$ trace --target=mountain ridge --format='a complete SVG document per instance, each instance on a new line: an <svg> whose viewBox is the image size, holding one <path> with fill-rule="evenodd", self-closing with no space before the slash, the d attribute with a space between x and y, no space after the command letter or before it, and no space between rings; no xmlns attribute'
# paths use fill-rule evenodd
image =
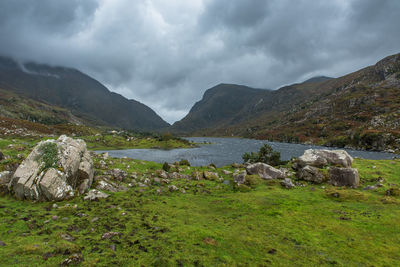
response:
<svg viewBox="0 0 400 267"><path fill-rule="evenodd" d="M0 57L0 88L40 101L48 102L47 103L71 110L76 116L89 117L102 124L122 128L134 130L157 131L169 126L168 124L151 109L145 105L135 100L126 98L114 92L110 92L106 87L96 80L82 72L75 69L63 67L54 67L43 64L31 63L26 63L22 65L10 58Z"/></svg>

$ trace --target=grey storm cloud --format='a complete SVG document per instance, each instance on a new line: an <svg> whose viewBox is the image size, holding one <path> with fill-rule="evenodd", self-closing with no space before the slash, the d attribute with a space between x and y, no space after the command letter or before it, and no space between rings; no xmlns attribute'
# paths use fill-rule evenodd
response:
<svg viewBox="0 0 400 267"><path fill-rule="evenodd" d="M120 0L1 0L0 5L0 54L23 60L77 68L102 82L111 90L140 101L148 105L170 123L185 116L193 104L200 99L205 90L219 83L237 83L255 87L276 89L283 85L301 81L316 75L339 76L374 63L382 57L400 52L400 0L301 0L295 1L281 0Z"/></svg>

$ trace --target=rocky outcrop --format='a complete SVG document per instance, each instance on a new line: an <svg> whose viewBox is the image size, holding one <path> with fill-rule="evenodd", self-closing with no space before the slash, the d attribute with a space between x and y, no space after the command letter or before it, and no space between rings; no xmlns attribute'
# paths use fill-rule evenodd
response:
<svg viewBox="0 0 400 267"><path fill-rule="evenodd" d="M285 178L285 174L284 172L273 167L267 164L258 162L260 163L258 163L252 164L247 166L246 169L247 173L251 175L258 175L263 179L267 180L274 179L283 179Z"/></svg>
<svg viewBox="0 0 400 267"><path fill-rule="evenodd" d="M343 168L331 167L330 170L330 183L336 186L343 186L358 187L359 185L360 180L358 170L353 168Z"/></svg>
<svg viewBox="0 0 400 267"><path fill-rule="evenodd" d="M82 140L78 139L73 139L64 135L55 140L48 140L40 142L18 168L11 179L9 186L9 190L19 199L23 199L53 201L59 201L74 196L75 192L82 194L89 189L93 181L93 176L94 172L92 159L86 147L86 143Z"/></svg>
<svg viewBox="0 0 400 267"><path fill-rule="evenodd" d="M348 168L352 166L353 158L344 150L325 150L309 149L304 152L304 154L298 158L297 163L300 168L307 166L311 166L321 168L328 165L334 165L343 167Z"/></svg>
<svg viewBox="0 0 400 267"><path fill-rule="evenodd" d="M317 168L308 165L298 171L297 176L299 179L319 184L324 182L329 179Z"/></svg>

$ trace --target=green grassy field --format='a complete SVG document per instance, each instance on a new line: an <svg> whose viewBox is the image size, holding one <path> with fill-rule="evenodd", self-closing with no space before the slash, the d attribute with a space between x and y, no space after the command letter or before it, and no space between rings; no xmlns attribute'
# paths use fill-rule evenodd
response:
<svg viewBox="0 0 400 267"><path fill-rule="evenodd" d="M149 187L133 187L124 192L111 193L109 198L93 202L85 201L80 197L57 203L58 207L53 207L53 203L19 201L8 195L0 196L0 239L5 245L0 247L0 266L56 266L76 253L83 256L82 266L300 266L398 266L400 262L400 196L386 196L388 188L397 188L400 183L400 160L376 161L356 159L354 165L360 172L362 184L359 189L337 188L327 185L315 185L304 183L305 186L288 190L281 187L278 181L261 181L248 188L238 188L233 185L231 176L223 174L222 170L234 170L229 166L217 169L220 176L231 182L228 186L220 181L172 179L170 183L187 192L170 192L166 185L155 183ZM139 181L151 176L163 166L157 163L126 159L110 159L106 160L110 169L119 168L131 174L136 173ZM190 174L194 171L208 170L208 167L191 167L181 166L181 173ZM384 186L375 190L361 190L365 186L374 184L384 177ZM116 236L109 239L101 237L108 232L119 232ZM18 146L26 146L27 152L33 144L19 142ZM100 157L95 157L95 167L99 166ZM4 148L7 144L4 140L0 142L0 148ZM124 185L133 182L132 178L127 178ZM98 175L105 170L95 169Z"/></svg>

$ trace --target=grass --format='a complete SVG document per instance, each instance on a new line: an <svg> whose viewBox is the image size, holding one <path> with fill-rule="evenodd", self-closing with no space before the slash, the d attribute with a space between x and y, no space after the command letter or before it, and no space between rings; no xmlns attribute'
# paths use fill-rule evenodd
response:
<svg viewBox="0 0 400 267"><path fill-rule="evenodd" d="M231 184L227 185L219 181L171 179L171 183L181 190L170 192L167 186L155 183L150 187L134 187L125 192L111 193L109 198L93 202L84 201L81 196L71 200L57 203L57 209L51 203L19 201L9 196L0 196L0 240L7 245L0 247L0 266L56 266L75 253L81 253L84 259L82 266L290 266L396 266L400 261L400 227L398 220L400 213L400 196L386 196L386 191L400 184L400 160L375 161L356 159L354 165L359 169L362 185L359 189L336 188L329 185L314 185L310 184L290 190L284 189L275 181L261 181L254 177L254 183L244 191L232 185L232 176L223 174L222 170L234 171L232 167L228 166L214 170L204 167L179 166L183 175L206 170L216 172ZM162 169L162 164L137 160L108 158L106 162L110 169L119 168L138 176L138 182L151 177L158 170ZM367 185L375 184L382 177L384 186L375 190L361 190ZM100 156L93 159L97 175L106 171L99 168ZM103 234L111 231L121 233L110 239L102 239ZM61 237L67 233L74 240L66 241ZM128 178L124 184L135 182L132 178ZM1 139L0 148L6 145ZM162 189L162 194L157 193L156 189ZM186 194L180 193L184 187Z"/></svg>

